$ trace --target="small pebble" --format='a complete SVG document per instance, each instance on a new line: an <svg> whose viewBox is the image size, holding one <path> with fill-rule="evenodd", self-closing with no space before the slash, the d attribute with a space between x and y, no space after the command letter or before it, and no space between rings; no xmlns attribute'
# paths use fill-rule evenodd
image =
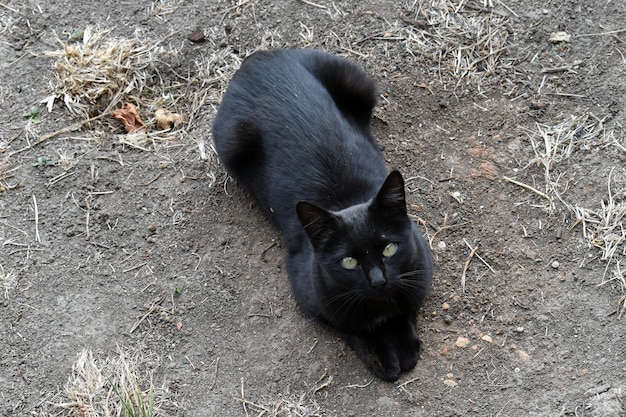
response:
<svg viewBox="0 0 626 417"><path fill-rule="evenodd" d="M448 303L444 302L442 305L442 310L446 311L449 310L450 307Z"/></svg>
<svg viewBox="0 0 626 417"><path fill-rule="evenodd" d="M195 30L188 35L187 39L192 42L195 43L200 43L205 41L205 35L202 29L200 28L196 28Z"/></svg>
<svg viewBox="0 0 626 417"><path fill-rule="evenodd" d="M450 324L452 323L453 319L451 315L444 315L443 317L444 323L449 325Z"/></svg>
<svg viewBox="0 0 626 417"><path fill-rule="evenodd" d="M458 383L454 381L449 379L446 379L442 382L446 385L450 387L455 387L459 384Z"/></svg>
<svg viewBox="0 0 626 417"><path fill-rule="evenodd" d="M481 339L486 342L492 344L493 344L493 339L488 335L483 335Z"/></svg>
<svg viewBox="0 0 626 417"><path fill-rule="evenodd" d="M560 264L559 262L555 260L551 264L552 268L556 269L559 268Z"/></svg>
<svg viewBox="0 0 626 417"><path fill-rule="evenodd" d="M455 343L456 346L460 348L464 348L468 346L469 342L470 342L469 339L461 336L460 335Z"/></svg>

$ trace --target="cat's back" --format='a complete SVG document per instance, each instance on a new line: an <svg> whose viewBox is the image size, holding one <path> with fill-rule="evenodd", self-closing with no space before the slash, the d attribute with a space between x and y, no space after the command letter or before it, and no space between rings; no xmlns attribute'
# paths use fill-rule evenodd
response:
<svg viewBox="0 0 626 417"><path fill-rule="evenodd" d="M328 209L338 209L366 201L384 180L386 173L384 161L370 130L369 123L376 100L375 82L360 68L346 60L331 54L315 50L273 50L254 53L246 59L233 78L226 92L213 125L213 134L218 154L229 172L253 194L271 218L276 210L292 214L296 203L303 200L310 201Z"/></svg>

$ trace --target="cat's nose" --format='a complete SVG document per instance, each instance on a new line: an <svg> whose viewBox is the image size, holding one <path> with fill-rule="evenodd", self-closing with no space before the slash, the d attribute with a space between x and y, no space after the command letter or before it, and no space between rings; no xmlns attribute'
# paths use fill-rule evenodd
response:
<svg viewBox="0 0 626 417"><path fill-rule="evenodd" d="M374 267L369 271L368 275L369 281L371 286L377 289L379 289L383 288L386 282L386 280L382 271L380 268Z"/></svg>

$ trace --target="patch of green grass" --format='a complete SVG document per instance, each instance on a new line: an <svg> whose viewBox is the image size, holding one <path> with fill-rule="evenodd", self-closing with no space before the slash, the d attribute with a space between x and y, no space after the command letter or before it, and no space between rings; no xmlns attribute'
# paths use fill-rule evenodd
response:
<svg viewBox="0 0 626 417"><path fill-rule="evenodd" d="M40 110L38 105L32 105L22 116L25 118L29 118L32 123L36 124L41 123Z"/></svg>

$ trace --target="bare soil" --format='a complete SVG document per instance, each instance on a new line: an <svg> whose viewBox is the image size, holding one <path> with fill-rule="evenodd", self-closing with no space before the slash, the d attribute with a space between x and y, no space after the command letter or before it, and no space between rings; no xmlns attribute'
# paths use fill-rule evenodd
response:
<svg viewBox="0 0 626 417"><path fill-rule="evenodd" d="M304 415L349 416L626 416L625 259L624 218L613 215L614 233L604 240L593 222L582 221L576 207L603 213L603 206L624 207L626 184L626 3L622 1L390 1L241 1L49 2L4 0L0 5L0 280L0 416L83 415L71 408L66 387L79 353L88 348L100 359L115 354L119 345L140 353L162 400L159 415L187 416ZM250 197L227 176L210 149L210 128L223 88L238 61L259 48L316 47L353 59L376 78L381 95L372 126L390 167L398 167L408 180L410 211L431 243L437 269L432 291L418 322L425 351L416 368L392 385L373 378L344 343L303 317L290 294L280 234L258 213ZM111 29L108 37L158 40L165 53L154 57L152 81L206 100L195 104L180 101L171 110L183 113L188 123L169 139L132 146L118 122L106 117L38 140L82 120L57 100L49 114L40 100L52 95L56 69L46 51L58 51L74 30L89 26ZM439 14L487 20L500 32L465 32L453 39L444 38L444 23L436 25L423 16ZM492 36L502 40L479 53L478 62L454 63L462 39L469 49ZM570 152L545 153L544 138L571 133ZM218 53L234 63L221 78L205 82L214 64L205 64ZM207 40L196 44L186 38L195 28L202 28ZM35 104L41 107L41 124L23 115ZM93 103L92 117L101 113L108 103ZM571 35L569 41L549 37L559 31Z"/></svg>

